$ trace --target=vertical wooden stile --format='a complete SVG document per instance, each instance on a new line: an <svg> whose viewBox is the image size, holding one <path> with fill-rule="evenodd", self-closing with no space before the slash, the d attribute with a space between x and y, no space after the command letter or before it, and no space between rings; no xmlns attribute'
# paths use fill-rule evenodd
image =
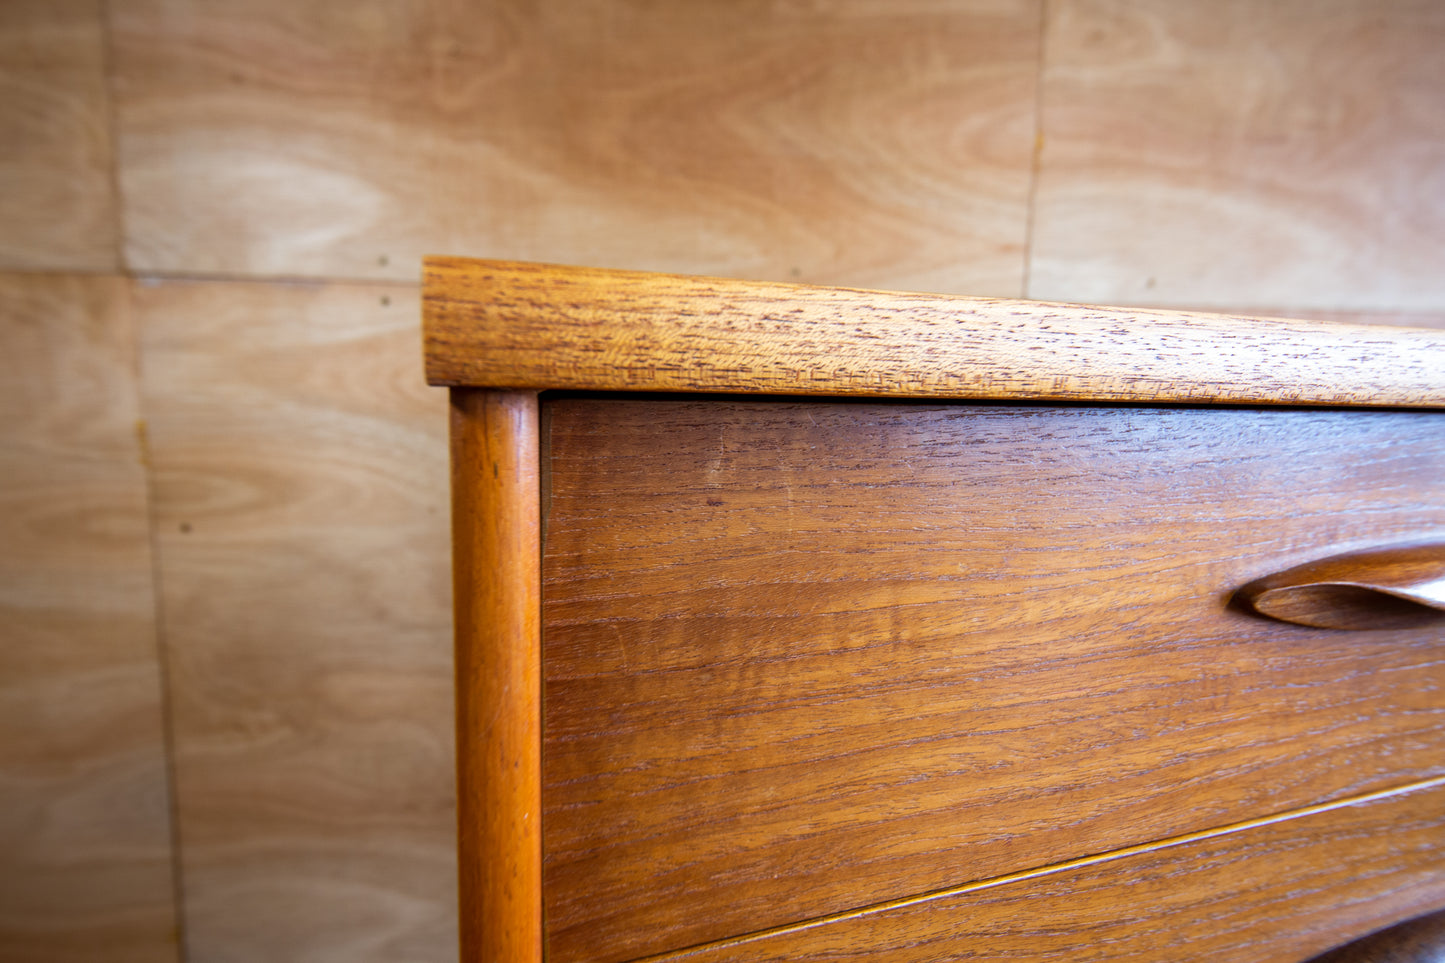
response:
<svg viewBox="0 0 1445 963"><path fill-rule="evenodd" d="M542 963L541 834L540 516L538 394L454 388L451 394L452 477L456 646L457 775L460 879L461 963Z"/></svg>

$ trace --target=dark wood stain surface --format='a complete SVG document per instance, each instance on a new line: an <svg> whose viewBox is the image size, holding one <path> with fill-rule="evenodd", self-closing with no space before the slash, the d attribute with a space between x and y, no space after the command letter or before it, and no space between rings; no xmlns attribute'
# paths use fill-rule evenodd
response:
<svg viewBox="0 0 1445 963"><path fill-rule="evenodd" d="M624 960L1445 774L1442 630L1341 632L1282 624L1229 606L1230 593L1255 578L1340 551L1445 535L1445 421L1427 412L1085 408L561 397L548 401L550 493L544 497L544 884L550 960Z"/></svg>
<svg viewBox="0 0 1445 963"><path fill-rule="evenodd" d="M868 960L877 963L935 963L941 959L990 963L1206 961L1213 963L1293 963L1372 927L1445 906L1445 876L1439 872L1439 850L1445 843L1445 790L1438 783L1411 792L1075 866L956 894L657 960L652 963L778 963ZM1434 963L1436 954L1405 955L1412 943L1405 938L1394 942L1395 955L1330 956L1328 963Z"/></svg>
<svg viewBox="0 0 1445 963"><path fill-rule="evenodd" d="M1385 928L1311 959L1308 963L1429 963L1433 955L1436 960L1445 954L1445 909Z"/></svg>
<svg viewBox="0 0 1445 963"><path fill-rule="evenodd" d="M1292 623L1317 627L1349 629L1389 627L1410 628L1445 620L1445 543L1429 543L1404 546L1391 546L1316 560L1266 577L1242 588L1236 597L1260 613Z"/></svg>

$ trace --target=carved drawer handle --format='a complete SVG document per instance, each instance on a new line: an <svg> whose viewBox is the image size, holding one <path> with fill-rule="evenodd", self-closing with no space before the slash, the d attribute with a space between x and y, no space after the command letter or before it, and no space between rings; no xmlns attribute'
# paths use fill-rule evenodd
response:
<svg viewBox="0 0 1445 963"><path fill-rule="evenodd" d="M1347 553L1309 562L1249 583L1238 590L1235 597L1258 613L1280 620L1313 627L1349 629L1385 629L1412 628L1445 621L1445 543L1390 547Z"/></svg>
<svg viewBox="0 0 1445 963"><path fill-rule="evenodd" d="M1445 911L1440 911L1392 926L1310 959L1305 963L1438 963L1445 958Z"/></svg>

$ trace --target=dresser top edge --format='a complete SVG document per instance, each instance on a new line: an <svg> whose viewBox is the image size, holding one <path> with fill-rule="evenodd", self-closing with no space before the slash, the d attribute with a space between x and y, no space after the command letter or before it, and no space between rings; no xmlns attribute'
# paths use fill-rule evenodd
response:
<svg viewBox="0 0 1445 963"><path fill-rule="evenodd" d="M425 262L423 297L424 359L428 383L439 386L523 390L637 391L977 400L1445 408L1445 331L1426 329L816 286L452 257L430 257Z"/></svg>

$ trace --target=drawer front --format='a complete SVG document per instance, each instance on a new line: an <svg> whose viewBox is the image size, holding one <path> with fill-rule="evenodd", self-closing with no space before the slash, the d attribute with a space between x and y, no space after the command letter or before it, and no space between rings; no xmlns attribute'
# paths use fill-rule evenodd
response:
<svg viewBox="0 0 1445 963"><path fill-rule="evenodd" d="M1015 407L559 397L545 409L543 846L549 959L620 961L1445 774L1443 626L1405 631L1330 631L1271 622L1229 606L1232 589L1266 573L1349 548L1445 537L1445 417L1426 412Z"/></svg>
<svg viewBox="0 0 1445 963"><path fill-rule="evenodd" d="M1445 907L1445 875L1439 871L1440 851L1445 845L1445 788L1431 788L1193 841L970 890L688 954L686 963L816 963L857 960L861 947L870 963L920 963L964 959L977 963L1177 963L1182 960L1233 963L1303 960L1393 923Z"/></svg>

